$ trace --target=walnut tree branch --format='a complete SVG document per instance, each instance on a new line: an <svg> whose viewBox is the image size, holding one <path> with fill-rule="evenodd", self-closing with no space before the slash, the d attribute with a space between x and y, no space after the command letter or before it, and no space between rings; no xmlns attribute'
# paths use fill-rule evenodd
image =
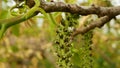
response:
<svg viewBox="0 0 120 68"><path fill-rule="evenodd" d="M113 18L108 16L104 16L102 17L97 20L92 22L88 25L85 27L76 29L76 31L72 34L72 38L73 37L79 34L83 34L95 28L96 27L100 28L101 27L110 20Z"/></svg>
<svg viewBox="0 0 120 68"><path fill-rule="evenodd" d="M61 2L46 2L43 0L41 0L41 5L39 6L47 12L47 13L54 12L65 12L76 13L81 15L85 15L94 14L101 16L109 15L113 16L114 15L115 16L120 14L119 10L120 12L120 6L114 7L106 7L92 6L83 6L75 4L69 4ZM34 4L34 0L27 0L27 4L29 7L33 7L35 3Z"/></svg>
<svg viewBox="0 0 120 68"><path fill-rule="evenodd" d="M100 27L111 20L111 19L120 14L120 6L114 7L106 7L90 6L82 6L75 4L69 4L61 2L45 2L44 0L40 0L40 6L38 6L47 12L47 13L54 12L66 12L82 15L86 15L95 14L99 16L100 18L87 26L83 28L79 29L77 29L75 33L74 32L73 36L80 34L83 34L88 31L95 28L96 27ZM32 15L26 19L25 19L20 15L21 16L16 16L16 17L8 19L11 21L7 21L7 19L1 20L0 19L0 24L4 24L4 23L8 24L7 26L9 27L16 24L20 24L19 23L24 21L36 15L38 14L36 13L39 13L37 9L35 13L35 14ZM35 4L34 0L25 0L27 1L26 3L31 9ZM13 20L14 18L16 20ZM9 19L13 19L11 20Z"/></svg>

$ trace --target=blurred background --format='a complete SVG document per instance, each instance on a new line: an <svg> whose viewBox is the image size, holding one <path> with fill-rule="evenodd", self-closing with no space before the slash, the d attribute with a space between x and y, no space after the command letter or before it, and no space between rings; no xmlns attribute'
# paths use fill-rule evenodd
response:
<svg viewBox="0 0 120 68"><path fill-rule="evenodd" d="M46 17L40 13L32 18L20 24L15 25L9 28L6 32L3 38L1 39L0 44L0 68L58 68L56 64L56 57L54 53L54 47L53 43L55 38L55 34L56 26L53 22L60 23L60 21L62 17L64 14L63 12L55 12L53 13L47 14L48 17ZM94 35L92 40L93 42L93 52L95 64L94 63L95 68L120 68L120 17L116 15L116 19L112 19L110 22L105 25L100 29L96 28L95 30L94 28ZM13 8L11 11L11 8L15 6L16 4L23 4L22 2L16 2L12 0L0 0L0 19L4 19L19 15L19 14L23 14L26 12L26 8L22 8L26 6L24 6L17 8ZM120 0L53 0L56 1L60 1L70 3L72 3L84 6L89 6L93 4L100 6L109 7L115 6L119 6L120 4ZM79 19L79 23L78 27L82 27L82 24L85 22L89 22L97 19L99 18L95 15L90 15L86 16L81 16ZM80 68L79 65L80 62L81 64L81 61L79 61L80 58L79 53L79 51L75 57L73 57L74 68ZM75 45L76 49L79 49L81 44L80 41L81 41L80 36L77 36L77 38L75 38ZM49 19L50 16L51 18L52 16L53 20ZM74 58L78 58L77 60ZM48 1L50 0L46 0Z"/></svg>

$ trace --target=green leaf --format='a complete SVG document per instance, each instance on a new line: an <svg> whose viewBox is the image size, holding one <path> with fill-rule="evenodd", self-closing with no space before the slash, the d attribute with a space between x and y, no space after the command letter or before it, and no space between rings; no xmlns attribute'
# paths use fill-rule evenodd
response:
<svg viewBox="0 0 120 68"><path fill-rule="evenodd" d="M18 11L11 11L11 15L13 16L17 16L20 15Z"/></svg>

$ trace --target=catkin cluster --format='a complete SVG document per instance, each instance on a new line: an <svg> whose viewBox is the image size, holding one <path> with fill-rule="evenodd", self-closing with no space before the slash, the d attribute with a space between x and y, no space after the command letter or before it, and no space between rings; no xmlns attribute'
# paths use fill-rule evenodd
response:
<svg viewBox="0 0 120 68"><path fill-rule="evenodd" d="M92 31L88 31L90 32L85 33L82 38L83 41L82 46L80 52L81 50L81 55L79 56L81 57L80 60L81 58L80 62L81 60L80 67L81 68L93 68L93 63L92 50L91 46L92 42L92 38L93 36Z"/></svg>
<svg viewBox="0 0 120 68"><path fill-rule="evenodd" d="M81 58L80 62L81 60L80 67L81 68L93 68L93 62L92 49L92 45L91 47L92 43L93 31L91 31L93 30L89 31L83 35L82 36L81 40L82 38L82 42L79 43L81 43L80 47L81 45L80 52L80 60ZM90 21L88 21L84 23L85 28L89 23L90 25ZM92 20L92 19L91 18L91 20Z"/></svg>
<svg viewBox="0 0 120 68"><path fill-rule="evenodd" d="M58 26L57 30L56 31L56 38L55 42L56 46L55 44L56 48L56 53L58 57L58 62L57 62L59 66L59 67L64 68L71 68L72 67L71 58L73 54L71 50L72 50L73 44L72 45L71 35L75 28L77 24L77 20L79 16L75 14L66 13L66 18L61 20L61 22Z"/></svg>

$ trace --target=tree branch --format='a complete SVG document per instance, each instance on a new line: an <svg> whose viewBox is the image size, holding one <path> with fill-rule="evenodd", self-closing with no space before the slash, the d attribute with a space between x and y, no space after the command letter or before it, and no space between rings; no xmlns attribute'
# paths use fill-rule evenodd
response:
<svg viewBox="0 0 120 68"><path fill-rule="evenodd" d="M75 13L82 15L97 14L95 15L103 16L107 15L112 16L114 15L115 16L120 14L119 10L120 12L120 6L114 7L106 7L92 6L82 6L75 4L69 4L61 2L46 2L43 0L41 0L41 5L39 6L47 12L47 13L54 12L68 12L73 13L77 14ZM28 0L27 3L28 1L27 5L30 7L33 7L34 3L35 5L34 0Z"/></svg>
<svg viewBox="0 0 120 68"><path fill-rule="evenodd" d="M82 15L86 15L95 14L99 16L100 18L87 26L83 28L80 28L75 31L72 36L75 36L79 34L83 34L88 31L95 28L96 27L100 27L104 25L104 24L108 22L117 15L119 15L120 13L120 6L116 7L106 7L90 6L82 6L75 4L69 4L61 2L45 2L44 0L40 0L40 4L42 5L38 6L47 12L47 13L54 12L66 12ZM23 15L17 16L13 18L8 19L9 21L6 21L7 19L1 20L0 19L0 24L6 23L8 24L7 27L9 27L16 24L17 21L17 24L26 20L34 16L38 13L38 9L37 11L36 9L35 14L33 13L34 14L26 19L25 19L21 16ZM34 0L25 0L27 1L26 3L31 9L35 4ZM16 20L13 20L14 19Z"/></svg>
<svg viewBox="0 0 120 68"><path fill-rule="evenodd" d="M73 13L77 14L75 13L82 15L97 14L95 15L103 16L107 15L111 16L115 16L120 14L119 10L120 12L120 6L114 7L106 7L92 6L82 6L75 4L69 4L61 2L45 2L43 3L42 4L40 7L45 10L45 11L49 13L52 12L68 12Z"/></svg>
<svg viewBox="0 0 120 68"><path fill-rule="evenodd" d="M112 18L108 16L103 16L105 17L102 17L97 20L92 22L88 25L85 27L76 29L74 33L72 34L72 38L73 37L79 34L83 34L89 31L90 30L95 28L96 27L100 28L101 27L110 20L112 19Z"/></svg>

